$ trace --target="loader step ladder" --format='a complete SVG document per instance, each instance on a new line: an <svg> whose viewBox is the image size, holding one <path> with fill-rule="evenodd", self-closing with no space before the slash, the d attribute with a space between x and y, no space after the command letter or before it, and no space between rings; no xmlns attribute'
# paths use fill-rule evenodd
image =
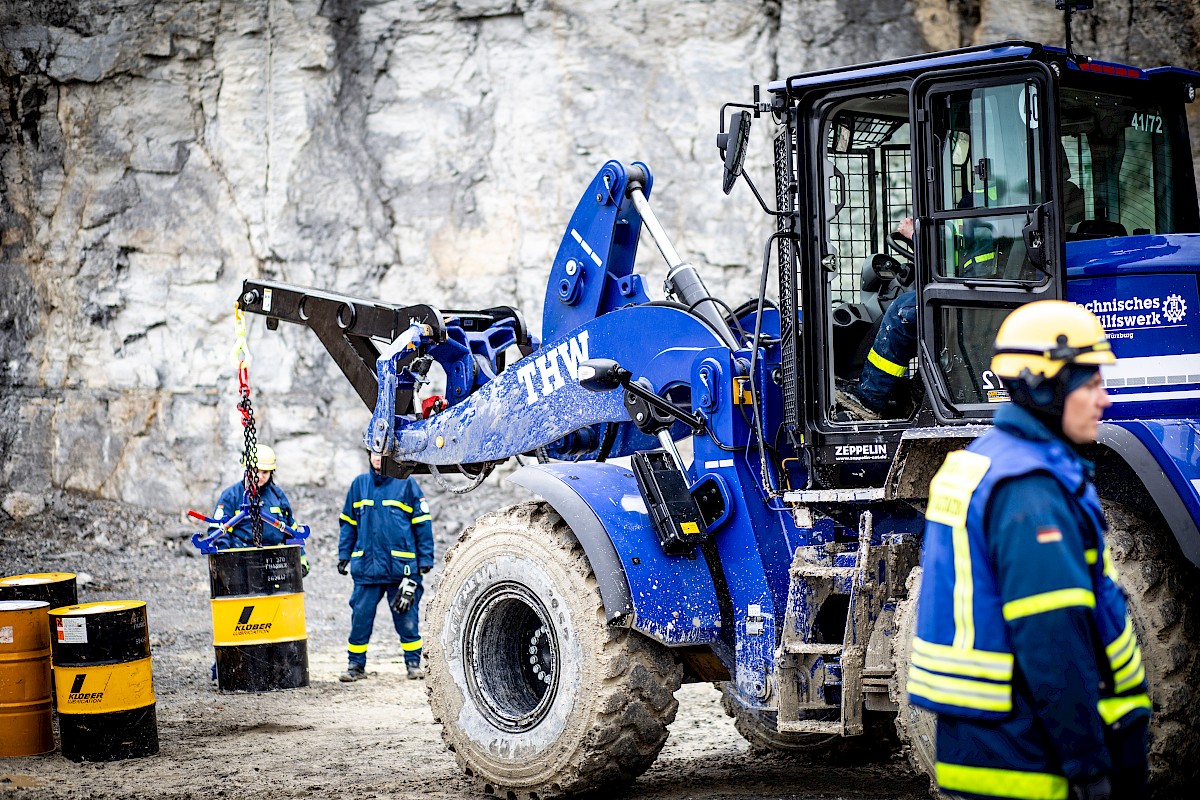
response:
<svg viewBox="0 0 1200 800"><path fill-rule="evenodd" d="M860 516L859 545L853 566L831 564L833 557L825 548L801 548L797 550L790 572L790 587L783 635L777 658L779 670L779 700L777 727L779 732L842 735L860 735L863 731L863 675L868 637L885 599L888 586L867 565L879 562L872 552L883 548L871 546L872 516L869 511ZM848 596L848 608L842 642L816 642L818 610L834 595ZM808 620L809 630L799 630L797 620ZM841 694L834 702L826 695Z"/></svg>

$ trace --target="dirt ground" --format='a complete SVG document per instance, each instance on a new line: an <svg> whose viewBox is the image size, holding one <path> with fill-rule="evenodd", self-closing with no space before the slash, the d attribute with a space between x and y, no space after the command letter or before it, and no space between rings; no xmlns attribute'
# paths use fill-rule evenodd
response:
<svg viewBox="0 0 1200 800"><path fill-rule="evenodd" d="M301 520L316 522L309 550L314 572L304 581L311 683L307 688L260 694L220 694L208 677L213 658L207 565L186 539L190 529L175 516L61 494L48 496L44 513L17 522L0 514L0 575L69 570L80 575L80 602L138 598L148 604L161 753L154 757L106 763L75 764L56 753L35 757L0 759L0 799L53 800L92 798L420 798L446 800L481 796L445 748L426 701L423 682L406 680L400 647L382 606L370 650L369 680L344 685L335 678L344 667L350 579L336 574L336 517L342 498L326 492L290 493ZM905 800L927 797L926 783L908 770L902 757L890 753L868 766L832 766L750 749L721 710L719 692L709 684L693 684L679 690L679 713L658 762L629 788L608 798L861 798ZM466 499L427 488L439 529L438 558L464 522L495 501L501 490L486 486ZM429 590L436 590L437 569L430 575Z"/></svg>

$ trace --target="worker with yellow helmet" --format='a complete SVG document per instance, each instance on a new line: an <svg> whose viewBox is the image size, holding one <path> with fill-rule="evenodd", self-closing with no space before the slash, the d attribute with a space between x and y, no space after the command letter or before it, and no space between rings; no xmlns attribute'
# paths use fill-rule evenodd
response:
<svg viewBox="0 0 1200 800"><path fill-rule="evenodd" d="M923 573L907 689L911 703L937 712L936 782L945 796L1105 800L1147 795L1147 728L1151 707L1139 645L1104 537L1107 528L1088 462L1076 447L1094 442L1108 400L1098 368L1116 361L1098 319L1079 305L1061 301L1039 301L1016 308L999 328L991 368L1002 380L1012 402L996 413L994 426L964 450L951 453L931 483L922 563Z"/></svg>
<svg viewBox="0 0 1200 800"><path fill-rule="evenodd" d="M270 446L260 444L256 446L257 462L256 479L261 509L284 522L289 526L295 527L295 519L287 496L274 480L278 457ZM235 515L248 501L246 475L243 480L228 487L221 494L212 517L218 521L224 521ZM254 546L251 519L247 516L237 523L232 530L216 538L214 542L219 549ZM284 543L286 534L268 523L262 526L262 545L275 545ZM301 563L304 576L308 574L309 569L307 557L302 551Z"/></svg>

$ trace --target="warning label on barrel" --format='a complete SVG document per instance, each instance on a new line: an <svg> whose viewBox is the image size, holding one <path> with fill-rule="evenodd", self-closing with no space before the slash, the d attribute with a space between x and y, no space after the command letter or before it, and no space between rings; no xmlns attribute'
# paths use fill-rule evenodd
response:
<svg viewBox="0 0 1200 800"><path fill-rule="evenodd" d="M14 642L14 628L11 626L4 626L0 627L0 644L10 644Z"/></svg>
<svg viewBox="0 0 1200 800"><path fill-rule="evenodd" d="M57 617L56 622L56 638L59 643L72 644L83 644L87 643L86 617Z"/></svg>

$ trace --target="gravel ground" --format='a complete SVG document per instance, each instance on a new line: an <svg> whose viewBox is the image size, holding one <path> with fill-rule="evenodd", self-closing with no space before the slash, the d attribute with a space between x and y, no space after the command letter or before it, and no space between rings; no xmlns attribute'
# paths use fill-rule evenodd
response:
<svg viewBox="0 0 1200 800"><path fill-rule="evenodd" d="M0 759L0 799L163 798L472 798L480 795L446 750L426 702L423 682L405 680L401 649L389 625L377 624L365 681L343 685L335 677L344 667L350 580L336 573L336 518L342 497L336 492L291 492L302 521L315 522L309 550L314 572L304 581L311 683L307 688L261 694L221 694L209 680L212 652L207 565L186 539L190 529L174 515L63 494L48 496L44 513L17 522L0 514L0 575L69 570L80 575L79 600L136 599L147 601L161 752L154 757L106 763L74 764L56 753L35 757ZM927 797L926 786L896 754L881 754L880 762L864 766L840 766L751 750L721 710L719 692L706 683L682 687L679 711L665 747L653 768L615 798L888 798L906 800ZM439 557L449 543L448 536L484 509L512 501L514 492L490 481L477 492L464 496L443 494L424 479L439 531ZM430 590L436 590L437 569L430 576Z"/></svg>

